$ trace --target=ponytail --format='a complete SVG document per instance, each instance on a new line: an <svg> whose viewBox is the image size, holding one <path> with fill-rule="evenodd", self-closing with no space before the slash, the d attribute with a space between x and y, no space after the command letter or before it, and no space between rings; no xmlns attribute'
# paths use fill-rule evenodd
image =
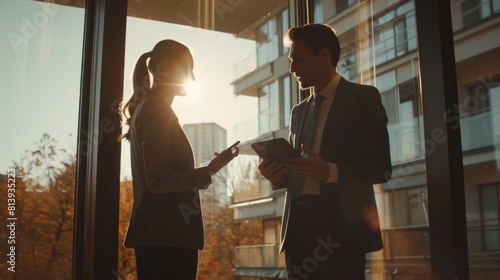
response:
<svg viewBox="0 0 500 280"><path fill-rule="evenodd" d="M156 44L151 52L147 52L141 55L138 59L135 66L132 79L133 81L133 94L129 101L122 107L120 102L119 113L122 119L121 127L123 124L123 120L125 120L125 124L129 126L129 130L124 134L121 135L118 140L122 140L124 138L130 141L130 131L131 119L138 104L145 98L149 96L152 88L150 77L150 70L156 80L162 78L158 75L161 73L155 73L161 61L167 61L173 64L180 60L188 57L192 59L188 47L174 40L167 39L161 41Z"/></svg>
<svg viewBox="0 0 500 280"><path fill-rule="evenodd" d="M151 52L146 52L139 57L136 63L133 74L133 93L131 97L127 103L122 107L120 106L119 114L122 118L121 126L123 126L123 119L125 119L125 124L129 126L129 130L124 134L121 135L118 140L122 140L124 138L130 141L130 131L131 119L137 106L142 100L148 96L151 87L150 83L150 79L147 62L148 58L151 56ZM126 113L128 110L128 114Z"/></svg>

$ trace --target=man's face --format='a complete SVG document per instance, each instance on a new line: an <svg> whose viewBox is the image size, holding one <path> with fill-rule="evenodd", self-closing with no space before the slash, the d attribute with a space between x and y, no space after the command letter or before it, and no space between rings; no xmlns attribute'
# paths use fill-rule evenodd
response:
<svg viewBox="0 0 500 280"><path fill-rule="evenodd" d="M320 54L314 54L312 50L307 46L303 40L298 40L293 42L290 49L289 56L290 62L290 66L289 70L295 77L299 83L300 89L306 89L313 86L316 86L322 75L323 71L323 64L321 60Z"/></svg>

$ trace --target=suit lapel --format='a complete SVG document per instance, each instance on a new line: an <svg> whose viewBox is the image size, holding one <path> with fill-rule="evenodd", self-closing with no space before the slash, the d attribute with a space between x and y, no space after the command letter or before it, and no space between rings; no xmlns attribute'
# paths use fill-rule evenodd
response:
<svg viewBox="0 0 500 280"><path fill-rule="evenodd" d="M311 94L302 104L302 107L298 107L301 109L299 112L296 132L295 149L300 149L301 139L302 133L305 125L305 121L307 114L308 108L310 107L310 103L313 99Z"/></svg>
<svg viewBox="0 0 500 280"><path fill-rule="evenodd" d="M343 118L344 110L349 109L342 105L346 103L344 101L347 96L348 92L348 83L341 77L335 93L334 99L329 110L325 124L324 130L322 136L322 143L326 142L327 137L331 137L337 131L339 126L339 122L341 122ZM320 146L323 147L323 145Z"/></svg>

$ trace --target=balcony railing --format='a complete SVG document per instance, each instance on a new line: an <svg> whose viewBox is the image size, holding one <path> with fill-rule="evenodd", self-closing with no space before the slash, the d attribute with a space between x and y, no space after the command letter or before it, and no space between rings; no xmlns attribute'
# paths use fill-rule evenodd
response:
<svg viewBox="0 0 500 280"><path fill-rule="evenodd" d="M391 160L394 165L409 161L423 159L425 154L425 145L430 151L434 145L438 144L435 139L428 138L424 138L423 126L419 125L421 121L416 118L412 122L406 122L412 125L396 124L388 126L390 142L391 156ZM494 142L500 137L500 120L500 106L492 108L488 111L482 113L461 118L460 122L462 146L462 150L465 152L493 146L498 144Z"/></svg>
<svg viewBox="0 0 500 280"><path fill-rule="evenodd" d="M428 230L428 226L413 226L415 227L383 229L384 246L383 250L368 255L369 264L368 268L374 273L377 267L381 265L393 268L397 268L398 274L403 274L409 270L414 272L415 269L424 271L430 267L430 244ZM279 254L279 243L272 243L266 244L242 246L236 246L236 268L285 268L284 254ZM484 263L488 263L496 269L500 269L500 264L498 261L500 257L499 250L487 252L483 250L479 253L469 249L471 251L469 255L470 259L474 261L474 266L479 266ZM485 228L479 228L472 226L469 221L468 231L468 235L478 230L491 232L491 227ZM494 230L498 231L498 225Z"/></svg>
<svg viewBox="0 0 500 280"><path fill-rule="evenodd" d="M257 67L257 51L255 50L245 55L240 61L236 62L233 66L233 81L235 81L240 78L256 69Z"/></svg>
<svg viewBox="0 0 500 280"><path fill-rule="evenodd" d="M404 124L398 124L388 125L391 154L391 160L394 165L415 160L423 159L425 154L425 145L432 149L433 140L424 138L423 126L419 125L423 122L415 117L412 121ZM495 140L500 134L500 129L495 130L496 125L500 124L500 107L492 107L489 112L484 112L480 114L472 115L460 119L461 129L462 147L463 151L470 151L495 145ZM263 133L259 133L259 125L258 116L254 116L246 120L235 125L233 129L235 137L243 142L258 138Z"/></svg>
<svg viewBox="0 0 500 280"><path fill-rule="evenodd" d="M454 11L452 19L453 21L454 29L457 30L473 25L478 22L484 19L495 16L496 14L500 13L500 4L498 1L486 0L478 1L476 5L472 7L464 7L465 1L453 1L456 3L452 3L451 10Z"/></svg>
<svg viewBox="0 0 500 280"><path fill-rule="evenodd" d="M389 136L390 142L391 160L394 166L395 165L405 162L421 159L424 157L424 145L422 144L424 140L423 127L415 124L422 123L415 117L411 125L400 124L388 125Z"/></svg>
<svg viewBox="0 0 500 280"><path fill-rule="evenodd" d="M498 109L493 112L486 112L464 118L462 118L461 123L462 145L463 151L468 151L494 145L494 135L495 131L493 129L492 123L494 123L496 118L496 123L500 123L500 108L496 108Z"/></svg>
<svg viewBox="0 0 500 280"><path fill-rule="evenodd" d="M367 267L368 273L373 277L380 275L388 275L392 277L383 279L415 279L415 275L424 275L430 271L430 242L427 226L413 226L415 227L383 229L384 246L383 250L371 253L367 257ZM498 242L498 226L494 227L479 227L473 226L468 222L467 233L469 237L469 266L471 270L483 270L496 271L500 270L500 250L488 250L484 248L475 251L471 246L471 238L476 239L474 233L495 232ZM471 224L482 224L485 221L477 221Z"/></svg>
<svg viewBox="0 0 500 280"><path fill-rule="evenodd" d="M242 246L236 246L235 250L236 260L236 268L285 268L284 254L279 254L279 243L271 243L269 244L252 245Z"/></svg>
<svg viewBox="0 0 500 280"><path fill-rule="evenodd" d="M500 251L500 219L486 219L484 220L468 221L467 224L469 247L469 252L476 253L483 252L497 252L497 258ZM500 267L500 262L498 266Z"/></svg>
<svg viewBox="0 0 500 280"><path fill-rule="evenodd" d="M399 228L383 229L384 250L370 255L370 259L428 259L430 256L430 244L428 230L428 226L415 226L411 227Z"/></svg>
<svg viewBox="0 0 500 280"><path fill-rule="evenodd" d="M269 63L277 59L279 56L280 45L275 41L271 40L267 42L260 45L253 51L244 56L243 59L237 62L233 66L233 82L240 78L251 72L264 64Z"/></svg>
<svg viewBox="0 0 500 280"><path fill-rule="evenodd" d="M257 115L254 116L249 118L243 121L236 124L233 128L233 133L234 137L242 142L246 142L255 139L259 137L259 119Z"/></svg>

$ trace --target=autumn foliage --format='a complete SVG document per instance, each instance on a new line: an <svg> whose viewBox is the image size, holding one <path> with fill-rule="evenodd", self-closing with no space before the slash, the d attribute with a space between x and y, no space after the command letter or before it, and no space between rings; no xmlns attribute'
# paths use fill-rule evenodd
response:
<svg viewBox="0 0 500 280"><path fill-rule="evenodd" d="M15 196L16 237L15 241L16 253L16 273L8 271L7 255L3 252L8 252L11 245L7 244L8 235L4 229L0 232L0 279L42 279L72 279L72 264L76 160L74 153L58 148L57 141L45 133L31 151L27 150L14 165L16 175ZM226 205L212 204L212 207L204 207L202 202L203 215L210 215L210 221L205 220L205 248L199 254L198 280L211 279L233 279L232 273L235 267L235 245L262 244L262 222L257 220L234 223L233 210ZM116 279L136 279L134 251L123 246L123 242L129 221L133 200L131 179L121 181L120 202L118 259ZM0 205L7 206L7 176L0 174ZM5 222L8 215L7 207L0 207L0 219Z"/></svg>

